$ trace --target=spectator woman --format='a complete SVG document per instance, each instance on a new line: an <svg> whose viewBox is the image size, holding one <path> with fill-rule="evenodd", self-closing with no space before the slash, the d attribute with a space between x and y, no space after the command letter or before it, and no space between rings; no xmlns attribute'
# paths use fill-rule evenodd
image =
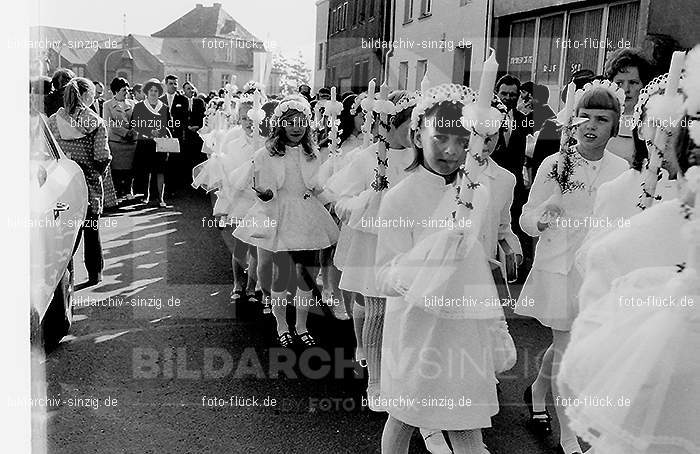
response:
<svg viewBox="0 0 700 454"><path fill-rule="evenodd" d="M132 184L133 180L133 163L136 144L136 133L131 127L131 121L135 102L126 97L129 90L129 83L125 78L117 77L110 82L110 89L113 94L112 98L103 104L103 115L108 131L109 144L113 159L111 164L117 197L133 198Z"/></svg>
<svg viewBox="0 0 700 454"><path fill-rule="evenodd" d="M157 203L162 209L167 207L164 199L165 179L164 175L167 161L167 153L157 153L155 138L169 137L168 125L170 120L168 106L159 99L165 89L157 78L151 78L144 84L143 89L146 98L134 106L132 117L132 129L136 131L137 141L135 155L138 171L145 172L146 182L146 204Z"/></svg>
<svg viewBox="0 0 700 454"><path fill-rule="evenodd" d="M65 85L63 106L49 118L48 125L63 151L80 166L84 174L88 189L89 204L85 223L82 228L84 239L84 259L88 274L88 285L95 285L101 281L104 264L99 232L99 219L103 211L104 194L103 189L103 180L111 159L105 123L90 107L94 103L95 88L90 80L77 76Z"/></svg>
<svg viewBox="0 0 700 454"><path fill-rule="evenodd" d="M632 132L634 107L638 100L641 89L652 79L652 65L639 48L621 48L609 54L604 70L604 76L609 80L614 82L625 91L625 102L624 111L620 118L620 127L617 136L611 138L607 146L609 151L627 160L629 164L633 164L635 152L635 143Z"/></svg>

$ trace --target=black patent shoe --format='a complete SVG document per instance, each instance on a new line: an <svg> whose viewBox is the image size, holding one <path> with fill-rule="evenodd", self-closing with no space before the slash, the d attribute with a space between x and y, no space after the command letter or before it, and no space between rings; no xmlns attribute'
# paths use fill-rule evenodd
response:
<svg viewBox="0 0 700 454"><path fill-rule="evenodd" d="M532 397L532 389L531 385L525 390L523 398L527 406L529 413L529 418L526 423L526 427L539 438L544 438L550 436L552 432L551 425L551 417L547 411L543 411L535 412L533 408Z"/></svg>

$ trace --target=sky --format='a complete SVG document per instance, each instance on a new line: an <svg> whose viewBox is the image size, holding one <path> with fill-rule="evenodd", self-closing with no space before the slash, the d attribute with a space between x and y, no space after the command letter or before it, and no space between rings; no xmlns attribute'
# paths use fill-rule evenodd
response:
<svg viewBox="0 0 700 454"><path fill-rule="evenodd" d="M35 24L115 34L124 34L124 14L126 14L126 33L149 35L162 29L195 7L196 3L201 3L205 6L213 6L213 0L38 0L31 0L29 20ZM215 0L236 20L249 31L265 42L277 43L279 52L289 57L295 57L300 50L309 68L313 68L315 43L315 33L316 11L315 0Z"/></svg>

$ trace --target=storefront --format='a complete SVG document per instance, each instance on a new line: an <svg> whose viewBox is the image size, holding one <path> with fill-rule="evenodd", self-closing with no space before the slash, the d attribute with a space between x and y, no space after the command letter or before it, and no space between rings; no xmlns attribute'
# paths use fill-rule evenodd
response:
<svg viewBox="0 0 700 454"><path fill-rule="evenodd" d="M591 2L578 2L497 18L500 38L496 40L500 61L505 61L505 70L523 81L533 81L547 86L550 90L550 104L556 108L561 87L569 81L573 73L586 68L597 74L602 73L605 60L608 53L618 48L639 46L642 34L640 15L640 0L602 3L587 7Z"/></svg>

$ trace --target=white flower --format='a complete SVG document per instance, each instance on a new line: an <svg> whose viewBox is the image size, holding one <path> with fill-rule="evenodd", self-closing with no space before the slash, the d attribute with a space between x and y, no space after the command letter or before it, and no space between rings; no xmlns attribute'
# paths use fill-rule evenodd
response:
<svg viewBox="0 0 700 454"><path fill-rule="evenodd" d="M337 101L331 101L326 101L325 108L325 115L329 116L332 115L338 115L342 112L343 106L341 102Z"/></svg>
<svg viewBox="0 0 700 454"><path fill-rule="evenodd" d="M676 126L678 122L683 116L685 112L683 105L683 94L676 94L670 97L664 95L658 94L651 97L647 104L647 120L653 123L660 123L661 126L667 128Z"/></svg>
<svg viewBox="0 0 700 454"><path fill-rule="evenodd" d="M255 123L259 124L260 123L264 120L265 116L265 112L263 109L259 108L257 109L253 108L249 110L247 114L250 119Z"/></svg>
<svg viewBox="0 0 700 454"><path fill-rule="evenodd" d="M365 98L361 100L360 105L365 112L372 112L374 107L375 100L368 98L370 97L365 97Z"/></svg>
<svg viewBox="0 0 700 454"><path fill-rule="evenodd" d="M374 112L382 114L392 115L396 110L394 105L391 101L387 99L388 100L375 100L373 108Z"/></svg>
<svg viewBox="0 0 700 454"><path fill-rule="evenodd" d="M690 167L684 175L685 179L686 179L688 188L697 194L700 190L700 166L694 166Z"/></svg>
<svg viewBox="0 0 700 454"><path fill-rule="evenodd" d="M696 146L700 146L700 121L696 120L694 120L689 123L688 128L689 133L690 137L696 145Z"/></svg>
<svg viewBox="0 0 700 454"><path fill-rule="evenodd" d="M504 114L494 107L490 107L487 109L479 109L476 104L471 104L466 106L462 110L462 124L464 128L477 134L483 137L487 137L498 133L504 119Z"/></svg>

